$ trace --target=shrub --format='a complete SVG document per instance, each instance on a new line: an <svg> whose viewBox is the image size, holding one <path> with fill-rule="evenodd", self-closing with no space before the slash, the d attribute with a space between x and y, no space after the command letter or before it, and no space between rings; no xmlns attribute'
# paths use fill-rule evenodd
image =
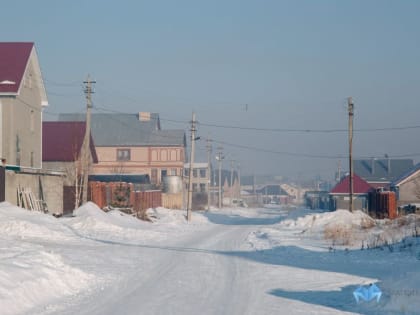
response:
<svg viewBox="0 0 420 315"><path fill-rule="evenodd" d="M334 244L341 245L351 245L352 233L351 229L348 228L344 226L337 225L333 225L331 226L326 226L324 230L324 238L327 239L332 240Z"/></svg>

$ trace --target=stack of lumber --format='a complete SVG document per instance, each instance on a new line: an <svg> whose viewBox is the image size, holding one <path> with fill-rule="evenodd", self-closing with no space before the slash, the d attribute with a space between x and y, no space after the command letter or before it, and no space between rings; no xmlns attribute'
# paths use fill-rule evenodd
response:
<svg viewBox="0 0 420 315"><path fill-rule="evenodd" d="M17 192L17 194L18 206L32 211L40 211L44 212L44 210L43 201L41 200L36 199L35 196L30 188L24 188L18 187Z"/></svg>

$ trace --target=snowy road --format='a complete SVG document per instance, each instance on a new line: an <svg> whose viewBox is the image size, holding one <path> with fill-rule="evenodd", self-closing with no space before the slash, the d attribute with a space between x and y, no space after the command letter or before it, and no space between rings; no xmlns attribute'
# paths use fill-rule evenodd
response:
<svg viewBox="0 0 420 315"><path fill-rule="evenodd" d="M100 289L93 290L90 294L66 301L60 306L50 306L48 311L40 314L215 314L342 314L346 313L322 306L310 304L277 296L269 292L281 287L288 288L293 287L297 290L305 290L308 285L319 289L336 290L349 283L359 283L363 278L324 272L263 263L266 253L260 253L248 243L249 236L259 228L268 227L279 222L287 214L277 209L260 209L245 216L224 212L214 212L205 214L210 224L200 225L195 229L186 233L177 233L175 239L155 242L151 240L146 244L131 244L110 243L96 240L100 248L93 249L95 255L99 255L92 266L83 269L92 272L110 272L111 281ZM60 253L71 261L73 251ZM92 245L96 248L97 244L88 244L87 253ZM85 262L74 262L83 265ZM84 257L79 254L75 257Z"/></svg>
<svg viewBox="0 0 420 315"><path fill-rule="evenodd" d="M118 272L120 278L112 286L94 293L74 306L68 304L62 314L228 314L264 314L259 301L267 292L258 292L255 280L250 277L252 270L258 266L234 254L245 250L247 236L258 227L254 224L272 224L282 219L278 211L271 211L263 217L252 218L230 217L224 214L209 214L209 220L214 223L176 240L169 241L170 245L150 245L128 246L116 244L107 246L107 250L112 251L112 257L105 258L112 266L108 268ZM267 314L273 311L272 304Z"/></svg>
<svg viewBox="0 0 420 315"><path fill-rule="evenodd" d="M300 221L294 221L309 212L292 212L276 209L227 209L202 213L194 212L192 223L186 223L182 211L160 210L156 214L156 223L146 223L117 212L105 213L91 205L77 212L76 217L57 219L43 215L3 206L0 210L0 231L4 232L0 238L0 310L2 315L29 314L33 315L114 314L327 314L397 314L401 309L406 314L418 314L420 296L417 246L398 245L400 250L339 250L331 252L321 234L313 229L313 214ZM359 286L376 281L384 293L380 303L356 303L351 293ZM322 216L330 221L336 219L327 213ZM311 229L305 228L309 222Z"/></svg>

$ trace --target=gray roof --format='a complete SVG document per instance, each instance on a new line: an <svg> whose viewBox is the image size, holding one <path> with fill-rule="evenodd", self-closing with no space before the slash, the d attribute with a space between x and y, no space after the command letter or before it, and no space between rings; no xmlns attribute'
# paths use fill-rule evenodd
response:
<svg viewBox="0 0 420 315"><path fill-rule="evenodd" d="M391 186L399 186L401 182L408 178L409 177L414 174L419 170L420 170L420 163L417 164L397 178L391 183Z"/></svg>
<svg viewBox="0 0 420 315"><path fill-rule="evenodd" d="M151 113L149 121L139 121L139 114L131 114L117 113L119 114L92 113L91 118L91 131L96 146L185 146L186 141L185 136L185 131L180 129L174 130L161 130L159 116L157 113ZM86 114L70 113L59 114L59 121L85 121Z"/></svg>
<svg viewBox="0 0 420 315"><path fill-rule="evenodd" d="M354 173L355 173L365 180L369 182L390 182L396 178L397 178L409 170L413 167L414 163L412 159L360 159L358 160L354 160Z"/></svg>

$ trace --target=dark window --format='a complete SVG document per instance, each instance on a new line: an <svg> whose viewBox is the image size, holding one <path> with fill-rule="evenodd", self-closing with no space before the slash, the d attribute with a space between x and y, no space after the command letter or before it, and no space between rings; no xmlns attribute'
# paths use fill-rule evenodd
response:
<svg viewBox="0 0 420 315"><path fill-rule="evenodd" d="M130 149L117 149L117 161L129 161L131 158L131 153Z"/></svg>
<svg viewBox="0 0 420 315"><path fill-rule="evenodd" d="M197 169L193 169L193 177L196 178L198 174L197 173Z"/></svg>
<svg viewBox="0 0 420 315"><path fill-rule="evenodd" d="M200 192L206 192L206 184L202 183L200 183Z"/></svg>
<svg viewBox="0 0 420 315"><path fill-rule="evenodd" d="M206 169L200 169L200 176L201 178L205 178L206 176Z"/></svg>

